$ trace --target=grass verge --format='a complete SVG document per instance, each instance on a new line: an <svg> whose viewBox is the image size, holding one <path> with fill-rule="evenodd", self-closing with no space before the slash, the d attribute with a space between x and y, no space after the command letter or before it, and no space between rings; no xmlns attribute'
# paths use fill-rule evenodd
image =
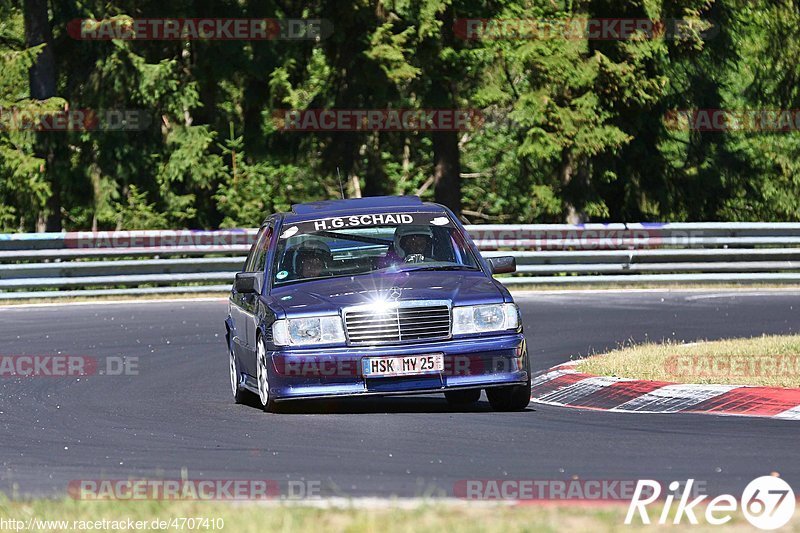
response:
<svg viewBox="0 0 800 533"><path fill-rule="evenodd" d="M0 307L19 305L44 304L64 304L79 303L128 301L173 300L215 299L224 300L228 298L228 293L217 292L201 293L166 293L142 295L118 295L96 296L77 296L58 298L47 297L39 298L11 299L4 300L0 299Z"/></svg>
<svg viewBox="0 0 800 533"><path fill-rule="evenodd" d="M193 517L224 525L223 530L240 533L269 531L314 532L322 531L356 533L363 532L396 533L427 532L431 533L501 531L508 532L547 531L642 531L688 529L692 531L718 531L718 526L705 525L702 510L696 512L701 525L691 527L685 519L683 526L645 526L636 518L631 526L623 525L628 504L591 506L547 505L470 505L469 501L460 505L424 504L410 508L381 504L372 507L356 506L337 508L323 508L304 505L271 505L198 502L102 502L35 500L28 502L10 501L0 502L0 531L16 531L8 526L8 520L38 520L29 531L73 531L90 529L87 523L105 520L123 522L129 519L152 524L154 520L170 520ZM725 531L753 531L739 512L734 512L732 521L725 525ZM800 522L795 518L783 530L800 531ZM658 521L660 508L654 507L650 512L651 520ZM45 520L67 521L61 524L42 524ZM212 527L195 527L194 530L213 531ZM164 531L178 531L180 527L160 528ZM125 526L115 531L132 531ZM151 526L138 531L154 531ZM91 527L95 530L112 530L107 528Z"/></svg>
<svg viewBox="0 0 800 533"><path fill-rule="evenodd" d="M557 285L553 284L516 284L507 286L512 293L518 292L533 291L539 292L544 291L552 292L586 290L606 291L641 290L652 290L673 291L677 292L689 290L761 290L765 289L774 290L800 290L800 285L793 283L778 284L774 283L740 283L720 282L716 283L702 282L697 283L675 282L655 283L581 283Z"/></svg>
<svg viewBox="0 0 800 533"><path fill-rule="evenodd" d="M683 344L669 343L662 344L648 343L625 347L600 355L590 357L577 364L577 371L590 374L684 383L748 385L795 388L800 387L800 335L781 335Z"/></svg>

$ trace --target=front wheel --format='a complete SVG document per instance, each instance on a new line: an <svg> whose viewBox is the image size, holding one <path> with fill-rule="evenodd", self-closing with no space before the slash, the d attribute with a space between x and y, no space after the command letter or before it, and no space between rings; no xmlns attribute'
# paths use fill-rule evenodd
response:
<svg viewBox="0 0 800 533"><path fill-rule="evenodd" d="M488 399L491 406L495 411L521 411L525 409L530 402L531 396L531 383L530 378L525 385L516 385L510 386L489 388L486 390Z"/></svg>
<svg viewBox="0 0 800 533"><path fill-rule="evenodd" d="M450 405L457 406L465 406L474 404L479 401L481 393L481 389L470 389L466 390L453 390L444 392L447 401Z"/></svg>
<svg viewBox="0 0 800 533"><path fill-rule="evenodd" d="M276 403L274 397L270 394L269 387L269 379L266 351L263 339L259 337L257 344L257 374L259 401L262 408L267 412L277 412Z"/></svg>
<svg viewBox="0 0 800 533"><path fill-rule="evenodd" d="M240 404L245 403L247 392L244 388L241 381L241 373L239 367L238 360L232 349L229 349L229 364L230 382L232 393L235 403Z"/></svg>

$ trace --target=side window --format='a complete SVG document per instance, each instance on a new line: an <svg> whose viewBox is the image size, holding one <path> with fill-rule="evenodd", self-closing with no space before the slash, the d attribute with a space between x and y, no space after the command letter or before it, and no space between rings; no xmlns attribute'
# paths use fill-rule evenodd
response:
<svg viewBox="0 0 800 533"><path fill-rule="evenodd" d="M258 272L264 267L271 234L271 227L269 226L261 229L246 261L244 271L247 272Z"/></svg>
<svg viewBox="0 0 800 533"><path fill-rule="evenodd" d="M265 267L271 239L272 230L272 226L268 226L263 233L263 242L257 251L255 259L255 266L254 271L259 272L263 272Z"/></svg>

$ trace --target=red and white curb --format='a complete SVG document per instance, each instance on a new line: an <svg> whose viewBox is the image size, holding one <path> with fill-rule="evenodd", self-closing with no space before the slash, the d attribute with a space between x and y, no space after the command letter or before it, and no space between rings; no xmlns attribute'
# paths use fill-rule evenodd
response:
<svg viewBox="0 0 800 533"><path fill-rule="evenodd" d="M729 385L697 384L679 384L667 382L596 376L579 372L574 368L580 361L573 361L552 368L532 379L532 401L536 403L568 407L620 412L655 413L695 413L723 415L766 417L781 419L800 420L800 389Z"/></svg>

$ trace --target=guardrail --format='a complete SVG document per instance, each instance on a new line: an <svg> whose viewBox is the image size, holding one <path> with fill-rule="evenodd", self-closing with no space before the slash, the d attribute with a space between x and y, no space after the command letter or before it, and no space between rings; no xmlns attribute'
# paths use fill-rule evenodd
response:
<svg viewBox="0 0 800 533"><path fill-rule="evenodd" d="M537 225L479 225L466 227L485 256L513 255L518 259L517 275L498 278L507 285L549 285L699 282L766 283L800 283L800 223L682 223L660 224L631 224ZM138 294L227 292L236 272L240 270L256 231L251 229L211 231L145 231L0 234L0 299Z"/></svg>

